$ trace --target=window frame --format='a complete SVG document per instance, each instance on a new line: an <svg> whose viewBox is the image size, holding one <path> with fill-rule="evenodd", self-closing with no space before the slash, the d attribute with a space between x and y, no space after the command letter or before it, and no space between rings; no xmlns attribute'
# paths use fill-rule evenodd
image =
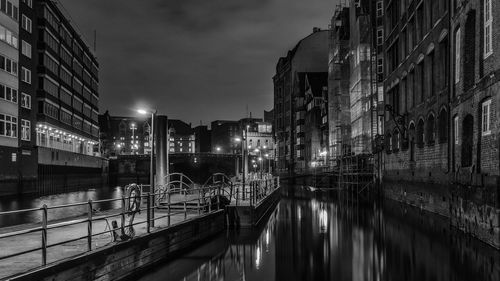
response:
<svg viewBox="0 0 500 281"><path fill-rule="evenodd" d="M29 120L21 119L21 140L26 141L30 141L31 139L31 123Z"/></svg>
<svg viewBox="0 0 500 281"><path fill-rule="evenodd" d="M484 52L483 54L485 59L489 57L489 56L493 54L493 44L492 39L493 41L493 31L492 33L493 25L492 0L484 0L484 32L483 36L484 44Z"/></svg>
<svg viewBox="0 0 500 281"><path fill-rule="evenodd" d="M486 136L491 135L491 103L492 99L491 98L481 103L481 134L482 136ZM485 116L485 108L487 108L487 116Z"/></svg>

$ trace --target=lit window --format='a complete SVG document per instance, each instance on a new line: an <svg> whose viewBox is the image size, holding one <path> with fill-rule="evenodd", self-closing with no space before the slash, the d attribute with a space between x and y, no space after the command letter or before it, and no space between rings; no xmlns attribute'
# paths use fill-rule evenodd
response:
<svg viewBox="0 0 500 281"><path fill-rule="evenodd" d="M484 54L484 58L488 57L489 56L493 53L492 42L492 24L493 20L492 5L492 0L485 0L484 3Z"/></svg>
<svg viewBox="0 0 500 281"><path fill-rule="evenodd" d="M23 67L22 66L21 77L21 81L25 82L26 83L31 84L31 71Z"/></svg>
<svg viewBox="0 0 500 281"><path fill-rule="evenodd" d="M17 118L9 115L4 114L0 114L0 136L10 137L13 138L17 138Z"/></svg>
<svg viewBox="0 0 500 281"><path fill-rule="evenodd" d="M460 80L460 71L461 51L461 32L460 28L456 30L455 37L455 83L458 83Z"/></svg>
<svg viewBox="0 0 500 281"><path fill-rule="evenodd" d="M32 49L31 45L23 40L22 41L22 54L29 58L33 57L32 56Z"/></svg>
<svg viewBox="0 0 500 281"><path fill-rule="evenodd" d="M30 33L32 32L32 23L31 19L30 19L24 15L22 15L22 20L21 24L22 28Z"/></svg>
<svg viewBox="0 0 500 281"><path fill-rule="evenodd" d="M490 121L491 115L491 99L490 99L482 103L482 134L483 136L492 134L491 133L491 129L490 125L491 119Z"/></svg>
<svg viewBox="0 0 500 281"><path fill-rule="evenodd" d="M27 141L31 140L30 139L31 131L30 121L22 119L21 122L21 139Z"/></svg>
<svg viewBox="0 0 500 281"><path fill-rule="evenodd" d="M31 96L24 93L21 93L21 107L28 109L31 109Z"/></svg>

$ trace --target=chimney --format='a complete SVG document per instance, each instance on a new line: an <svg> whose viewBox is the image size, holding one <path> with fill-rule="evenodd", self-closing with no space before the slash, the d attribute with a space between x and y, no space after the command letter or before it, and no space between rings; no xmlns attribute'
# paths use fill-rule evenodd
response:
<svg viewBox="0 0 500 281"><path fill-rule="evenodd" d="M315 33L321 31L321 28L317 27L313 27L313 33Z"/></svg>

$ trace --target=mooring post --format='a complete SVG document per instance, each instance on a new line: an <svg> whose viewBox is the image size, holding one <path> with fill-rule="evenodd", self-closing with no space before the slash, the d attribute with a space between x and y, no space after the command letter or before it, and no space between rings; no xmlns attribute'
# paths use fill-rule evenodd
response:
<svg viewBox="0 0 500 281"><path fill-rule="evenodd" d="M42 208L42 265L46 265L47 263L47 223L48 219L47 217L48 215L47 206L45 203Z"/></svg>
<svg viewBox="0 0 500 281"><path fill-rule="evenodd" d="M91 251L92 249L92 224L93 210L93 206L92 201L90 198L88 201L88 232L87 237L88 251Z"/></svg>

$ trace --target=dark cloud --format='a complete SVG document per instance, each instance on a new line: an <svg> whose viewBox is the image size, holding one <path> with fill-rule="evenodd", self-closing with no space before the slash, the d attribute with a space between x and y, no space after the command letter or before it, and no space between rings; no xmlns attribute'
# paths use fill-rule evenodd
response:
<svg viewBox="0 0 500 281"><path fill-rule="evenodd" d="M336 1L312 0L176 0L60 0L87 38L92 38L93 30L97 29L97 54L100 64L100 79L101 111L108 109L114 114L129 115L140 104L156 107L161 113L198 124L200 119L206 122L217 119L236 119L244 116L246 105L256 116L262 116L263 110L272 108L272 78L277 60L301 38L309 34L314 26L327 27Z"/></svg>

